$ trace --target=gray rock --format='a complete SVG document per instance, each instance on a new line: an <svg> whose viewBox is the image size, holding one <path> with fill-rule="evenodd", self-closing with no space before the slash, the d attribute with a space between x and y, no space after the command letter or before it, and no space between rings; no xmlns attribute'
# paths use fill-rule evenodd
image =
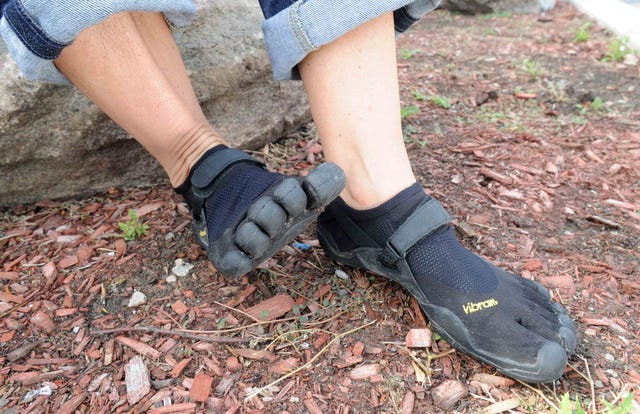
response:
<svg viewBox="0 0 640 414"><path fill-rule="evenodd" d="M113 187L130 187L167 181L159 165L141 146L111 121L97 108L73 88L42 83L27 82L20 74L0 40L0 207L31 202L41 199L84 196ZM296 82L275 82L271 80L271 69L264 47L260 24L263 19L257 2L250 0L198 0L199 12L196 21L179 36L178 42L195 90L207 117L231 145L253 150L296 129L311 118L301 83Z"/></svg>
<svg viewBox="0 0 640 414"><path fill-rule="evenodd" d="M139 291L134 291L128 303L128 307L137 307L142 305L146 303L147 302L147 298L145 294Z"/></svg>
<svg viewBox="0 0 640 414"><path fill-rule="evenodd" d="M442 0L440 7L450 10L456 11L467 14L480 14L496 12L529 13L540 13L544 11L552 9L555 5L555 0Z"/></svg>

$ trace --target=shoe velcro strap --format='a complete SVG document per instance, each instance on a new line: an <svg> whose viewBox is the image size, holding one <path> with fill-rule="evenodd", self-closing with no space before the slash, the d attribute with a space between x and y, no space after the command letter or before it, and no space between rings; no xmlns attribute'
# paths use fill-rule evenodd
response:
<svg viewBox="0 0 640 414"><path fill-rule="evenodd" d="M198 218L200 210L203 206L206 199L214 192L216 187L215 182L228 167L239 162L252 164L264 167L263 163L252 157L240 150L229 148L215 152L203 160L196 166L191 175L191 180L192 190L195 197L192 207L193 213Z"/></svg>
<svg viewBox="0 0 640 414"><path fill-rule="evenodd" d="M436 199L431 198L418 206L414 211L394 233L390 238L380 257L381 262L394 265L400 260L404 258L409 250L422 239L435 231L439 228L451 222L451 217Z"/></svg>

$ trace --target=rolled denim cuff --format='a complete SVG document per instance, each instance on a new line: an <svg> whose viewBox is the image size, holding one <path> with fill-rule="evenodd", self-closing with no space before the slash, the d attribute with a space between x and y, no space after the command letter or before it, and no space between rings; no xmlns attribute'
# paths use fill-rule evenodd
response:
<svg viewBox="0 0 640 414"><path fill-rule="evenodd" d="M387 0L373 2L369 0L334 1L328 0L298 0L285 9L267 19L263 24L266 46L272 65L274 78L278 80L295 79L300 78L297 66L307 54L333 41L354 28L387 12L393 12L397 32L404 31L425 13L434 9L441 0Z"/></svg>
<svg viewBox="0 0 640 414"><path fill-rule="evenodd" d="M404 33L412 25L418 21L427 13L437 8L441 1L439 0L417 0L402 8L394 11L394 22L396 33Z"/></svg>
<svg viewBox="0 0 640 414"><path fill-rule="evenodd" d="M8 0L4 6L0 26L0 31L9 51L25 77L31 80L44 80L56 83L69 84L68 80L58 71L53 62L64 48L69 45L82 30L98 23L113 14L126 11L162 12L167 20L174 26L179 27L186 25L195 17L196 9L191 0L105 0L95 1L83 0L79 1L63 0L54 2L47 0Z"/></svg>

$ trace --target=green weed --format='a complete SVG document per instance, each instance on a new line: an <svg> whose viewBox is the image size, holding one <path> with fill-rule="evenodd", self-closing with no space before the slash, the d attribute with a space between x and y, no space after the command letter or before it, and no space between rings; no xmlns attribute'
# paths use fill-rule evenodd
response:
<svg viewBox="0 0 640 414"><path fill-rule="evenodd" d="M119 223L119 227L123 233L125 240L130 241L135 240L147 234L148 230L148 226L140 222L135 210L129 208L128 213L129 218L128 221Z"/></svg>
<svg viewBox="0 0 640 414"><path fill-rule="evenodd" d="M403 119L407 119L412 116L417 114L421 111L420 110L417 106L412 104L408 106L401 108L401 118Z"/></svg>
<svg viewBox="0 0 640 414"><path fill-rule="evenodd" d="M621 38L616 37L610 42L602 60L606 62L607 61L619 62L623 61L626 56L633 52L629 46L629 39L626 35L625 37Z"/></svg>
<svg viewBox="0 0 640 414"><path fill-rule="evenodd" d="M428 98L429 101L438 106L445 109L450 109L451 105L448 99L445 97L439 95L435 95Z"/></svg>
<svg viewBox="0 0 640 414"><path fill-rule="evenodd" d="M534 60L527 59L523 59L522 66L523 71L527 73L533 80L537 79L544 73L544 69L540 66L538 62Z"/></svg>
<svg viewBox="0 0 640 414"><path fill-rule="evenodd" d="M573 41L575 43L585 42L589 40L590 34L589 30L592 24L590 21L588 21L584 23L576 30L575 35Z"/></svg>
<svg viewBox="0 0 640 414"><path fill-rule="evenodd" d="M628 414L632 412L634 408L633 403L633 399L634 397L632 393L628 393L619 403L615 405L603 399L601 400L602 406L607 407L602 410L597 410L597 412L604 414ZM587 413L580 400L579 396L576 395L575 403L571 401L570 395L566 392L562 397L559 403L557 414L587 414ZM586 404L587 408L588 404Z"/></svg>
<svg viewBox="0 0 640 414"><path fill-rule="evenodd" d="M423 93L423 92L419 90L415 90L414 92L413 90L413 94L417 101L424 101L428 99L428 96Z"/></svg>
<svg viewBox="0 0 640 414"><path fill-rule="evenodd" d="M577 104L576 107L580 111L580 115L585 115L590 112L600 115L602 115L605 110L606 112L606 107L603 99L596 95L592 102L585 103L581 104Z"/></svg>
<svg viewBox="0 0 640 414"><path fill-rule="evenodd" d="M408 60L412 58L417 54L421 52L421 50L419 49L414 49L404 48L404 47L399 50L400 56L403 60Z"/></svg>

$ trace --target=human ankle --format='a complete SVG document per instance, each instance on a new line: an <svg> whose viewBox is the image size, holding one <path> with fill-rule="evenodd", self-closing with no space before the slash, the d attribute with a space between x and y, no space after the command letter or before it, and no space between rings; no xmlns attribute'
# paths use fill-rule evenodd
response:
<svg viewBox="0 0 640 414"><path fill-rule="evenodd" d="M188 177L190 171L199 159L210 149L220 145L226 145L223 139L219 137L215 130L210 125L201 125L193 128L182 134L172 151L173 153L172 164L166 168L171 183L175 188L184 183Z"/></svg>
<svg viewBox="0 0 640 414"><path fill-rule="evenodd" d="M343 191L341 197L349 207L358 210L365 210L377 207L389 200L405 189L412 185L417 181L411 176L398 181L389 180L374 182L370 180L347 180L347 185Z"/></svg>

